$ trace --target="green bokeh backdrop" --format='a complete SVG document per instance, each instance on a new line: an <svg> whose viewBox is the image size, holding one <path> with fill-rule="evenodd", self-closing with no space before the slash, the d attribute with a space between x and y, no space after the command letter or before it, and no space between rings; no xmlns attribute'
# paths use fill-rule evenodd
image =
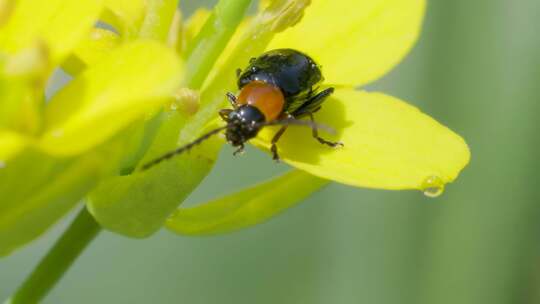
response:
<svg viewBox="0 0 540 304"><path fill-rule="evenodd" d="M165 231L145 240L133 240L109 233L102 233L82 256L44 303L235 303L381 303L420 304L540 303L540 199L538 150L540 146L537 117L540 113L540 38L539 33L540 1L536 0L431 0L429 4L423 35L410 56L394 72L369 88L387 92L413 103L466 138L472 150L472 160L457 182L448 186L446 193L438 199L429 199L416 192L398 192L357 189L334 184L279 217L254 228L223 236L198 238L179 237ZM239 158L231 157L231 149L225 148L215 170L189 201L193 203L236 189L286 170L285 165L275 165L268 156L254 149ZM57 226L43 238L10 257L0 260L0 299L7 298L43 255L65 227L67 221ZM203 1L184 1L199 5Z"/></svg>

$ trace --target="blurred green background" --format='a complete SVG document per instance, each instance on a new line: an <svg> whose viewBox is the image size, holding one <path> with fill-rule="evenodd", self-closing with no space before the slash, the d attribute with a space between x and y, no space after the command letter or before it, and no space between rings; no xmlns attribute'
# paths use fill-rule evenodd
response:
<svg viewBox="0 0 540 304"><path fill-rule="evenodd" d="M540 303L540 195L538 150L540 146L537 117L540 113L540 18L540 1L536 0L431 0L429 4L424 30L419 43L408 58L388 76L368 88L385 91L413 103L464 137L472 149L472 160L457 182L448 186L446 193L437 199L430 199L417 192L396 192L359 189L333 184L277 218L254 228L223 236L196 238L180 237L164 231L146 240L134 240L104 232L93 242L44 303L401 303L461 303ZM286 170L284 165L275 165L267 155L252 148L242 158L232 158L231 149L225 148L215 170L189 201L194 203L241 187ZM55 241L66 224L67 220L41 239L10 257L0 260L0 299L7 298ZM209 5L214 1L184 1L196 5Z"/></svg>

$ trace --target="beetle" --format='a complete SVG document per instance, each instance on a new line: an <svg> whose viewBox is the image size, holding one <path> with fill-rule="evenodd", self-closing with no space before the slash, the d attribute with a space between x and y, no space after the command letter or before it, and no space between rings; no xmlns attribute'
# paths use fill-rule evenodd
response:
<svg viewBox="0 0 540 304"><path fill-rule="evenodd" d="M306 125L312 127L312 136L322 144L332 147L344 146L341 142L334 142L323 139L318 134L319 125L314 120L313 113L319 110L327 97L333 93L334 88L318 89L323 79L320 67L311 57L299 51L292 49L276 49L264 53L258 57L250 59L249 64L244 70L236 70L239 95L228 92L226 95L233 109L223 109L219 111L220 117L226 122L225 126L212 130L193 141L175 150L169 152L151 161L143 166L143 170L148 168L160 162L190 149L208 138L225 130L225 136L228 143L237 148L234 155L242 152L247 141L257 135L262 127L272 125L282 125L271 141L271 150L274 160L279 161L277 143L289 125ZM310 118L309 122L298 119L306 116Z"/></svg>

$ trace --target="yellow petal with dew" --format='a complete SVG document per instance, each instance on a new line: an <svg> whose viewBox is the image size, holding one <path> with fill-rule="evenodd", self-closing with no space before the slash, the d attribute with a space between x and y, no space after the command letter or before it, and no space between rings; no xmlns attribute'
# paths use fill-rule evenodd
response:
<svg viewBox="0 0 540 304"><path fill-rule="evenodd" d="M182 64L172 50L157 42L140 40L132 43L126 44L116 49L108 56L95 65L83 72L52 98L45 111L46 119L46 130L41 141L42 147L53 154L70 155L79 153L96 145L106 140L134 121L141 118L155 110L169 99L178 87L182 76Z"/></svg>
<svg viewBox="0 0 540 304"><path fill-rule="evenodd" d="M77 1L63 0L50 0L46 1L36 0L20 0L15 3L14 8L4 26L0 28L0 48L9 53L15 53L21 50L32 46L39 42L44 43L50 51L53 62L60 60L69 53L86 34L90 31L97 19L102 9L102 1L96 0L81 0Z"/></svg>
<svg viewBox="0 0 540 304"><path fill-rule="evenodd" d="M328 1L316 0L306 9L303 19L295 26L276 36L270 45L268 49L283 48L293 48L305 52L316 60L322 67L326 83L338 85L348 85L357 86L376 80L385 74L404 58L415 42L420 31L425 9L425 0L348 0Z"/></svg>
<svg viewBox="0 0 540 304"><path fill-rule="evenodd" d="M341 141L345 146L338 148L333 148L321 144L313 138L309 128L291 126L278 143L279 155L284 161L295 167L320 177L355 186L388 189L409 189L432 190L427 188L437 187L442 189L446 183L452 182L469 161L470 155L468 147L461 137L414 107L396 98L379 93L369 93L345 89L337 91L323 104L322 109L315 114L316 121L334 128L337 133L333 136L320 131L320 136L329 140ZM264 128L259 137L252 141L257 145L267 148L276 128Z"/></svg>
<svg viewBox="0 0 540 304"><path fill-rule="evenodd" d="M281 176L229 195L189 208L180 208L167 220L166 227L177 234L186 235L205 235L225 233L254 225L268 220L288 208L298 203L329 182L298 170L294 170Z"/></svg>
<svg viewBox="0 0 540 304"><path fill-rule="evenodd" d="M79 44L74 50L73 52L61 66L64 70L72 75L76 75L77 74L88 66L98 62L112 50L120 45L120 40L118 35L110 30L98 28L94 28Z"/></svg>

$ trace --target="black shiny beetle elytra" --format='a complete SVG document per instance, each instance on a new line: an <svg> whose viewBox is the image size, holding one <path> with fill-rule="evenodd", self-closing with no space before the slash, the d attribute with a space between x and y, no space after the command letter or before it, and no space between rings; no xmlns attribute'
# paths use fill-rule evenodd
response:
<svg viewBox="0 0 540 304"><path fill-rule="evenodd" d="M326 97L333 93L334 88L328 88L320 91L319 86L323 79L320 68L308 55L292 49L275 49L267 52L256 58L251 59L247 68L243 70L237 70L239 94L226 93L233 109L224 109L218 112L227 125L208 132L192 142L159 157L144 165L142 169L146 169L164 160L188 150L208 138L224 130L228 142L237 148L235 154L243 151L245 142L256 136L262 127L270 125L282 125L281 129L275 134L271 142L271 151L275 160L279 160L276 144L289 125L306 125L311 127L313 137L323 144L333 147L343 145L338 142L330 142L318 136L318 125L314 122L313 113L319 110ZM297 119L306 116L310 118L310 122Z"/></svg>

